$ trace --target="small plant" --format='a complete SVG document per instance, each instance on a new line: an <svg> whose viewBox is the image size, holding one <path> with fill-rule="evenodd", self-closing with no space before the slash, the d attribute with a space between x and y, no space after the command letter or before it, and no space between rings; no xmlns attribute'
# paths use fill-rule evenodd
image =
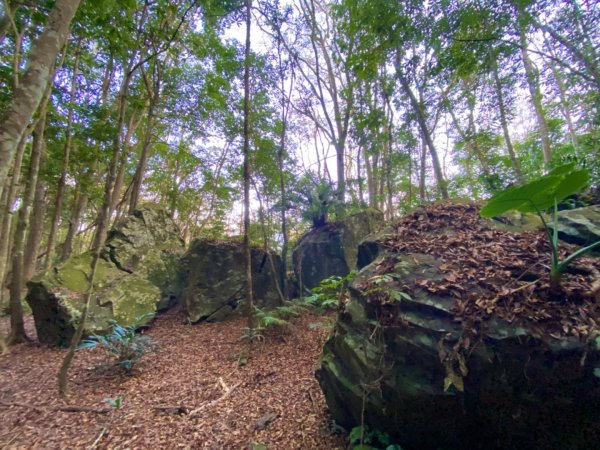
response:
<svg viewBox="0 0 600 450"><path fill-rule="evenodd" d="M357 426L352 429L349 435L349 448L353 450L377 450L381 449L388 450L402 450L400 446L392 443L389 434L376 429L372 429L365 425L366 426Z"/></svg>
<svg viewBox="0 0 600 450"><path fill-rule="evenodd" d="M339 306L340 298L343 294L346 286L357 275L354 270L344 277L336 276L332 276L322 280L318 286L312 289L312 295L304 298L303 303L308 307L314 308L317 312L322 313L329 309L333 309Z"/></svg>
<svg viewBox="0 0 600 450"><path fill-rule="evenodd" d="M87 349L102 348L110 355L117 359L111 366L119 366L129 373L137 362L146 354L155 351L156 344L150 337L136 334L135 331L137 327L135 325L124 327L116 323L114 323L111 333L103 336L95 335L89 337L81 341L78 349Z"/></svg>
<svg viewBox="0 0 600 450"><path fill-rule="evenodd" d="M124 400L122 396L118 396L114 398L109 397L104 399L105 403L106 403L110 406L116 410L120 410L124 404Z"/></svg>
<svg viewBox="0 0 600 450"><path fill-rule="evenodd" d="M264 337L261 333L264 329L261 327L253 328L249 327L245 327L242 332L242 334L239 339L241 341L246 341L247 343L251 343L265 340Z"/></svg>
<svg viewBox="0 0 600 450"><path fill-rule="evenodd" d="M502 214L509 211L534 212L539 216L545 228L547 238L551 248L550 282L554 286L559 286L561 276L568 266L577 258L597 247L600 246L600 241L579 249L561 261L559 257L558 224L557 217L558 203L567 197L581 190L588 184L589 176L587 169L576 170L574 164L566 164L555 169L546 175L523 185L510 187L491 198L480 212L481 216L489 218ZM543 211L552 209L552 232L546 222Z"/></svg>

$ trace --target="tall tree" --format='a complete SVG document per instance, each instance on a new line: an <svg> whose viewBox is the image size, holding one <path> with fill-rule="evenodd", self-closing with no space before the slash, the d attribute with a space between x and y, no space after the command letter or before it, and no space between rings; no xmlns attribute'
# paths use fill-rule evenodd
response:
<svg viewBox="0 0 600 450"><path fill-rule="evenodd" d="M5 111L0 122L0 186L4 186L10 165L19 143L28 124L41 101L47 86L52 80L52 70L58 52L64 45L68 35L71 22L76 12L81 0L57 0L49 14L44 30L37 40L32 44L28 59L27 68L15 92L12 102Z"/></svg>

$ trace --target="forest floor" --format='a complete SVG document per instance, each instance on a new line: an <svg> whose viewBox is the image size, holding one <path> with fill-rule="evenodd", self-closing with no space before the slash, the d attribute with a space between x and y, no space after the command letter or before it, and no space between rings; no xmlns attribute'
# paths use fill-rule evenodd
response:
<svg viewBox="0 0 600 450"><path fill-rule="evenodd" d="M70 395L67 403L57 397L56 374L66 350L46 347L35 343L15 346L9 354L0 357L0 448L65 448L156 449L160 448L245 449L252 442L263 444L270 450L285 449L344 449L344 437L331 431L331 423L323 396L314 376L315 365L328 331L320 327L309 327L311 323L326 321L326 317L305 316L292 320L288 332L282 336L266 336L265 340L254 344L247 365L238 368L238 357L246 344L239 339L246 324L244 319L202 325L186 325L177 309L158 317L146 332L158 345L157 351L143 357L130 376L100 374L96 367L107 359L99 349L79 351L70 372ZM111 408L104 400L121 396L123 400L122 409ZM27 317L27 328L31 336L35 335L32 319ZM7 318L1 318L0 332L7 333ZM67 404L82 408L76 411L66 411Z"/></svg>

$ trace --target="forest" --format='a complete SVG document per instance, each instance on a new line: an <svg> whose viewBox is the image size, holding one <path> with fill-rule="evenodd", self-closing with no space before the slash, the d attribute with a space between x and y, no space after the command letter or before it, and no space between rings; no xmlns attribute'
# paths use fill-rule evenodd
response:
<svg viewBox="0 0 600 450"><path fill-rule="evenodd" d="M600 232L600 5L584 0L3 0L0 6L0 415L0 446L7 448L180 448L317 449L592 448L600 434ZM529 428L547 437L534 439Z"/></svg>

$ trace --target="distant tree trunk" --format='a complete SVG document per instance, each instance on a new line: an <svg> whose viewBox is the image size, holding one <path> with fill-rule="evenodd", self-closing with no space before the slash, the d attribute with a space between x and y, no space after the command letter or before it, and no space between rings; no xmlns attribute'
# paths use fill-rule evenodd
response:
<svg viewBox="0 0 600 450"><path fill-rule="evenodd" d="M63 161L61 173L58 184L52 221L47 243L46 255L44 265L44 269L48 268L53 260L55 252L56 240L61 217L66 187L66 181L68 173L71 153L72 149L72 131L73 119L75 96L77 88L77 78L79 69L81 37L77 46L75 59L73 67L69 97L69 102L65 132L65 140Z"/></svg>
<svg viewBox="0 0 600 450"><path fill-rule="evenodd" d="M504 139L507 149L510 158L515 172L516 181L520 184L524 184L525 181L522 173L520 164L516 156L512 143L508 127L508 122L506 113L506 109L502 87L499 75L496 56L490 51L490 55L493 75L497 98L501 124L503 132Z"/></svg>
<svg viewBox="0 0 600 450"><path fill-rule="evenodd" d="M71 256L73 248L74 239L79 228L82 212L86 209L88 201L88 193L84 191L78 183L74 198L66 237L62 247L60 259L61 262L66 260ZM94 174L96 171L98 164L97 158L92 164L85 176L90 183L93 184Z"/></svg>
<svg viewBox="0 0 600 450"><path fill-rule="evenodd" d="M125 117L125 110L127 94L134 72L132 71L133 61L132 60L126 70L126 73L120 87L118 99L118 112L116 124L116 129L112 144L112 157L108 175L105 184L105 196L108 198L106 208L101 208L96 222L100 232L96 231L92 244L92 249L95 253L100 251L105 239L106 229L110 220L111 208L113 204L113 194L116 176L117 165L119 161L119 155L126 150L121 148L121 133ZM103 229L99 228L100 224L103 224Z"/></svg>
<svg viewBox="0 0 600 450"><path fill-rule="evenodd" d="M527 83L534 107L538 129L540 135L544 160L547 167L552 158L552 153L548 127L542 103L542 95L539 84L539 74L537 69L534 65L529 56L525 31L521 26L520 31L521 53L526 75Z"/></svg>
<svg viewBox="0 0 600 450"><path fill-rule="evenodd" d="M18 215L18 221L15 234L12 252L12 270L10 288L11 330L9 341L11 345L24 342L28 340L24 327L23 312L21 302L22 290L24 286L23 266L26 235L29 226L30 210L35 192L44 143L44 132L46 121L46 112L44 108L36 125L33 136L33 141L30 165L28 175L27 185L22 200Z"/></svg>
<svg viewBox="0 0 600 450"><path fill-rule="evenodd" d="M47 86L51 81L54 62L59 51L63 47L68 35L70 25L81 0L57 0L48 16L44 29L36 41L32 43L26 70L11 102L5 110L3 117L0 121L0 185L4 185L8 172L9 167L15 155L18 144L22 137L28 124L43 98Z"/></svg>
<svg viewBox="0 0 600 450"><path fill-rule="evenodd" d="M31 215L29 230L25 250L24 259L23 278L25 283L31 279L36 274L38 256L43 234L45 221L46 209L46 200L47 186L45 181L38 172L38 175L33 203L33 207ZM42 144L42 154L40 164L40 171L45 167L46 161L46 145L44 141Z"/></svg>
<svg viewBox="0 0 600 450"><path fill-rule="evenodd" d="M147 116L146 125L146 131L142 148L132 183L131 190L131 194L129 208L129 214L133 213L137 206L148 159L152 142L152 136L157 104L159 100L161 86L160 69L155 67L155 72L153 78L153 89L149 91L150 99Z"/></svg>
<svg viewBox="0 0 600 450"><path fill-rule="evenodd" d="M2 196L6 199L2 206L2 222L0 230L0 292L0 298L3 294L4 290L4 284L8 270L9 257L8 252L10 245L10 240L13 215L10 210L16 199L19 188L19 184L21 172L21 167L24 153L26 146L26 140L24 137L19 144L14 160L13 173L10 182L4 190L5 195Z"/></svg>
<svg viewBox="0 0 600 450"><path fill-rule="evenodd" d="M243 168L244 212L244 236L243 241L245 256L246 290L246 312L248 320L248 325L250 329L254 328L253 311L254 307L253 302L252 264L249 234L250 230L250 181L251 177L250 158L250 62L251 40L251 14L252 0L246 0L246 35L244 59L244 96L243 111L244 115L243 134L243 153L244 157Z"/></svg>
<svg viewBox="0 0 600 450"><path fill-rule="evenodd" d="M425 202L427 200L426 189L426 179L427 145L423 136L423 134L421 131L421 149L420 156L419 179L419 194L421 202Z"/></svg>
<svg viewBox="0 0 600 450"><path fill-rule="evenodd" d="M404 91L409 98L412 107L417 117L417 120L421 129L423 139L427 145L431 157L433 168L437 183L442 199L448 199L449 197L446 184L438 155L430 132L428 128L424 111L422 106L416 97L403 73L400 65L400 61L396 61L396 74Z"/></svg>

